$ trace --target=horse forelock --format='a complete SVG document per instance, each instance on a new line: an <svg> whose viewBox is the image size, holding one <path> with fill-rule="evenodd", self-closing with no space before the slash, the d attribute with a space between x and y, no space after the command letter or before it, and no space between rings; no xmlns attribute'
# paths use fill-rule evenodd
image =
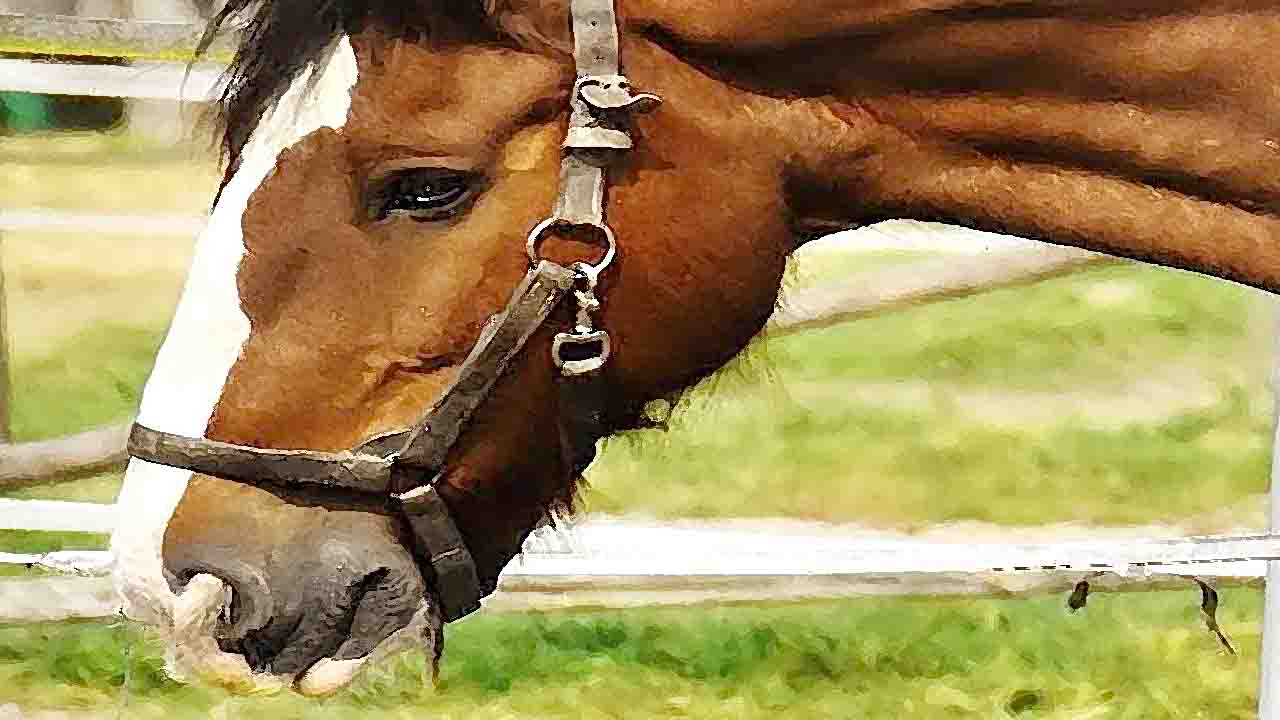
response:
<svg viewBox="0 0 1280 720"><path fill-rule="evenodd" d="M187 280L172 323L143 392L138 421L150 426L189 436L203 436L231 371L250 333L249 321L243 311L237 285L238 268L246 252L241 222L254 192L272 172L281 153L320 128L342 128L347 121L358 73L355 53L349 39L344 36L330 46L327 60L318 72L306 68L291 80L289 88L262 119L241 152L237 170L225 184L207 226L199 238ZM134 460L129 465L117 504L120 520L112 539L116 586L128 617L163 625L171 621L173 597L162 569L161 547L166 526L186 488L191 472Z"/></svg>
<svg viewBox="0 0 1280 720"><path fill-rule="evenodd" d="M216 121L227 169L224 185L237 173L244 150L259 123L277 106L298 77L325 63L327 53L341 37L354 37L372 26L389 35L403 34L411 36L428 32L429 17L443 13L453 16L483 17L485 5L479 0L472 3L443 3L436 0L230 0L211 21L196 51L202 56L221 33L240 32L235 56L222 79L220 96L216 109Z"/></svg>

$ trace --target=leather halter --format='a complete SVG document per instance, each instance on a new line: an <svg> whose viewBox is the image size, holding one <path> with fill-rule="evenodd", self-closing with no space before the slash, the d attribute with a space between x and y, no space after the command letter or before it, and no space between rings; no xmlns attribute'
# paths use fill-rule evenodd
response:
<svg viewBox="0 0 1280 720"><path fill-rule="evenodd" d="M501 312L489 320L450 387L410 430L376 437L352 449L338 452L267 449L177 435L134 424L129 440L129 454L138 459L263 488L327 488L375 496L386 501L405 518L414 535L416 555L428 562L441 613L447 623L476 611L484 594L473 559L446 504L435 490L447 457L474 412L486 399L507 367L556 307L572 293L579 307L573 331L556 334L551 355L561 374L562 431L576 471L591 461L595 441L605 434L601 369L611 352L607 333L592 326L591 313L600 306L594 292L599 274L610 264L616 251L613 233L604 221L606 169L631 147L630 114L650 110L661 101L654 95L633 93L619 66L619 37L613 0L572 0L571 15L577 77L571 99L570 125L563 147L559 197L551 216L531 230L526 249L532 266ZM579 263L566 267L539 257L539 245L548 231L589 227L603 237L606 255L597 264Z"/></svg>

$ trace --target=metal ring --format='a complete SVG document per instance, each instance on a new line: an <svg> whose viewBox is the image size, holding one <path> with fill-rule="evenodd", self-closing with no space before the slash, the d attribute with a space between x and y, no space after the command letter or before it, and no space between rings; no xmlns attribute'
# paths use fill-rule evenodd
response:
<svg viewBox="0 0 1280 720"><path fill-rule="evenodd" d="M611 229L605 223L573 223L554 216L546 219L533 228L526 241L526 251L531 263L536 264L542 259L539 250L539 246L546 231L558 225L563 225L567 227L590 227L600 230L605 236L606 247L604 256L595 264L580 262L573 263L571 267L591 279L593 285L596 278L613 262L617 250L615 237Z"/></svg>

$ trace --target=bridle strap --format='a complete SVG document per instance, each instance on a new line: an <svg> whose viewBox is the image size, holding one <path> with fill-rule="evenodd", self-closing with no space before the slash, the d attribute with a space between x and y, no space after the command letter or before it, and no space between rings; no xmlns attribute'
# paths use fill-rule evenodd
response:
<svg viewBox="0 0 1280 720"><path fill-rule="evenodd" d="M417 423L396 459L397 463L435 473L442 469L447 454L457 441L474 412L484 401L513 358L574 286L578 274L554 262L543 260L527 273L502 312L487 324L448 391Z"/></svg>
<svg viewBox="0 0 1280 720"><path fill-rule="evenodd" d="M568 224L603 226L604 219L606 167L581 153L571 144L576 134L586 131L592 126L594 119L590 108L581 97L582 79L594 76L617 75L619 71L618 42L613 0L572 0L571 13L577 79L570 100L570 127L565 143L567 151L562 160L560 176L560 191L552 215Z"/></svg>
<svg viewBox="0 0 1280 720"><path fill-rule="evenodd" d="M578 76L615 75L620 72L619 53L619 35L614 0L572 0L570 11L576 70Z"/></svg>
<svg viewBox="0 0 1280 720"><path fill-rule="evenodd" d="M487 594L481 586L475 561L449 509L434 484L428 484L397 496L401 510L414 536L416 556L427 559L432 571L436 598L445 622L455 621L480 609L482 597Z"/></svg>
<svg viewBox="0 0 1280 720"><path fill-rule="evenodd" d="M560 192L551 217L559 223L571 226L590 226L604 229L605 185L607 167L632 145L628 122L630 113L647 111L660 103L656 96L648 94L632 95L627 79L620 74L619 41L614 0L572 0L571 9L576 80L570 99L571 114L560 175Z"/></svg>
<svg viewBox="0 0 1280 720"><path fill-rule="evenodd" d="M569 463L569 468L575 477L580 476L595 459L597 441L608 434L607 413L607 384L603 375L599 372L575 377L563 377L558 380L558 406L560 442Z"/></svg>
<svg viewBox="0 0 1280 720"><path fill-rule="evenodd" d="M175 467L255 486L308 487L318 486L351 491L386 495L391 491L393 459L349 451L335 452L265 449L200 438L192 438L160 431L135 423L132 427L128 441L128 453L133 457L157 464Z"/></svg>

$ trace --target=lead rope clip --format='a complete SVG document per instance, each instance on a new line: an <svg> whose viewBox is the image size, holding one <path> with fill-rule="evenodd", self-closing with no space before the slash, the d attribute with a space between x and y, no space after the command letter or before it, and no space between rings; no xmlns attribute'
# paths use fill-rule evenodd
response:
<svg viewBox="0 0 1280 720"><path fill-rule="evenodd" d="M571 332L558 333L553 339L552 348L553 361L564 377L573 377L587 375L599 371L611 355L610 337L606 331L595 328L592 314L601 308L601 303L594 293L598 276L593 268L583 263L576 263L573 267L578 273L584 287L573 292L578 308L574 326Z"/></svg>

